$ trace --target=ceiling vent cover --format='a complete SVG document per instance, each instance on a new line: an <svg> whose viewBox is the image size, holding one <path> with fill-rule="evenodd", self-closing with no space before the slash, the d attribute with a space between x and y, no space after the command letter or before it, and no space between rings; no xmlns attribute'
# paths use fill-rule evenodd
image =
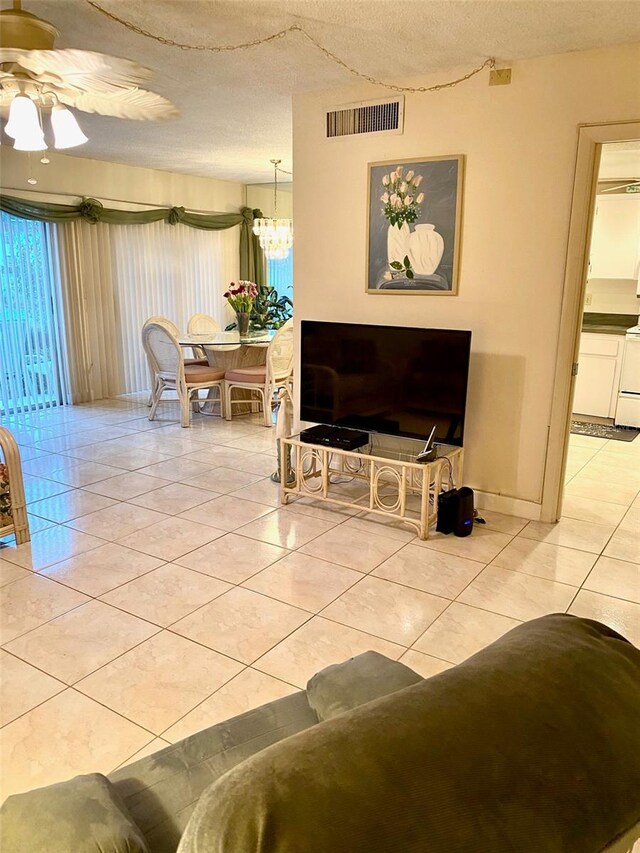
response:
<svg viewBox="0 0 640 853"><path fill-rule="evenodd" d="M403 130L404 97L400 96L382 101L361 102L341 106L326 112L326 138L332 138L373 133L386 133L401 134Z"/></svg>

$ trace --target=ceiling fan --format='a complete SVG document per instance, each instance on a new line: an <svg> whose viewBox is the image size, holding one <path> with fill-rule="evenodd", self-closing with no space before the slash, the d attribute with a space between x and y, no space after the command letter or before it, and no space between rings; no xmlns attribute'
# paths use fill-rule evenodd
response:
<svg viewBox="0 0 640 853"><path fill-rule="evenodd" d="M74 49L54 49L54 41L59 32L52 24L22 9L20 0L14 0L13 8L0 11L0 116L8 119L4 132L14 139L14 149L25 151L43 151L48 147L44 134L42 114L50 111L54 145L58 149L71 148L88 141L69 107L85 112L134 120L160 120L177 115L177 109L169 100L141 87L152 75L151 71L130 60L96 52Z"/></svg>

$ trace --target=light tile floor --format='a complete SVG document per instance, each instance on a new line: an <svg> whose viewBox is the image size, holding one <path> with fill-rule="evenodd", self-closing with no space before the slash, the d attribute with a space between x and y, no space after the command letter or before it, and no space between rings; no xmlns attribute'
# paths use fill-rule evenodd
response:
<svg viewBox="0 0 640 853"><path fill-rule="evenodd" d="M196 415L190 430L180 429L174 404L162 406L159 419L151 424L141 399L122 399L17 417L7 422L21 442L33 535L31 544L16 548L9 538L0 549L1 618L0 797L92 770L105 772L209 725L302 687L316 670L371 648L404 662L427 677L466 659L523 620L558 610L601 619L640 645L640 441L626 443L572 435L564 517L556 526L485 512L486 524L465 540L437 535L422 543L406 527L305 500L280 508L278 489L268 478L275 466L275 435L251 415L228 422Z"/></svg>

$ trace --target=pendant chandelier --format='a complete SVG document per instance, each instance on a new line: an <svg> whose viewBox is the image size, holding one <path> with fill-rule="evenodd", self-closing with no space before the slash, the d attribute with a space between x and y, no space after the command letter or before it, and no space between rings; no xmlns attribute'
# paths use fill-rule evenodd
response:
<svg viewBox="0 0 640 853"><path fill-rule="evenodd" d="M270 161L274 167L274 218L259 218L254 220L253 233L258 236L260 245L264 251L265 256L270 259L283 259L287 257L293 241L292 219L282 219L277 217L277 195L278 167L281 162L278 158Z"/></svg>
<svg viewBox="0 0 640 853"><path fill-rule="evenodd" d="M176 108L163 97L141 88L141 84L151 76L151 72L132 61L95 52L73 49L53 50L55 38L60 34L53 25L22 9L20 0L14 0L13 8L0 11L0 116L5 119L4 133L13 140L15 150L30 152L43 152L49 147L44 134L50 135L42 118L50 114L51 141L57 150L72 148L88 141L69 106L85 112L138 120L166 118L176 114ZM41 162L49 162L45 154Z"/></svg>

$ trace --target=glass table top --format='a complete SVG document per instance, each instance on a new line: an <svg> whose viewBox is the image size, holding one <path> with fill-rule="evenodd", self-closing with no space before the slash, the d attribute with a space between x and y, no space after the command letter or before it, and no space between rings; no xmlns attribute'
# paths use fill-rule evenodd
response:
<svg viewBox="0 0 640 853"><path fill-rule="evenodd" d="M181 335L178 339L179 344L186 347L193 346L228 346L251 345L265 345L271 342L276 333L276 330L262 330L250 332L245 336L241 337L237 331L222 331L209 333L185 335Z"/></svg>

